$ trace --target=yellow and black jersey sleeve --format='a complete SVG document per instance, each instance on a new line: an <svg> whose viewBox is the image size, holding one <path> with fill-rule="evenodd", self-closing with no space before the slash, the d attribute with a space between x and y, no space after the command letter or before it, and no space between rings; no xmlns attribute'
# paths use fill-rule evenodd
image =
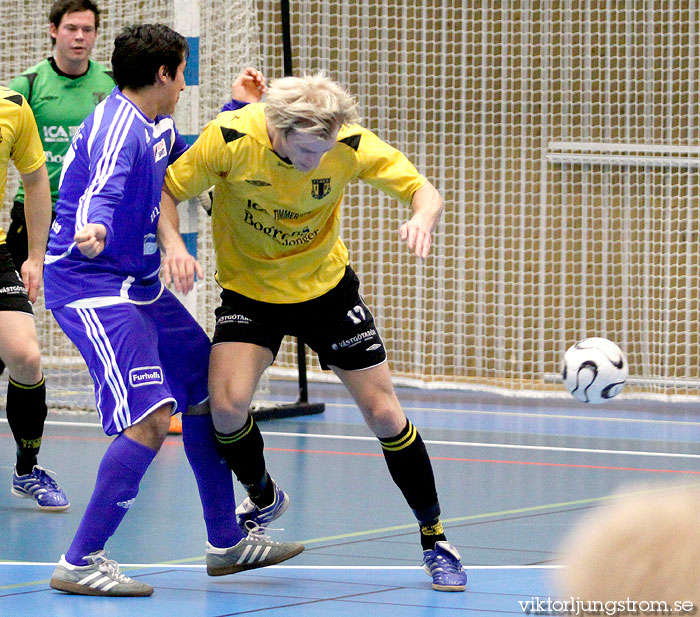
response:
<svg viewBox="0 0 700 617"><path fill-rule="evenodd" d="M404 154L382 140L374 133L357 125L343 128L338 140L355 149L358 165L357 176L362 180L404 203L410 203L415 191L424 184L426 180Z"/></svg>
<svg viewBox="0 0 700 617"><path fill-rule="evenodd" d="M30 107L22 95L5 87L0 87L0 203L2 203L7 180L8 163L12 160L21 174L26 174L36 171L45 163L45 156L34 117Z"/></svg>
<svg viewBox="0 0 700 617"><path fill-rule="evenodd" d="M233 129L227 128L224 124L226 114L232 112L225 112L208 124L192 146L168 168L165 180L166 186L179 202L199 194L220 182L235 172L237 166L243 164L244 159L234 156L234 152L226 146L235 135L240 135Z"/></svg>
<svg viewBox="0 0 700 617"><path fill-rule="evenodd" d="M2 116L8 120L7 132L13 136L10 157L20 173L25 174L35 171L45 162L45 156L32 110L22 95L8 89L3 88L0 92L0 103L2 107Z"/></svg>

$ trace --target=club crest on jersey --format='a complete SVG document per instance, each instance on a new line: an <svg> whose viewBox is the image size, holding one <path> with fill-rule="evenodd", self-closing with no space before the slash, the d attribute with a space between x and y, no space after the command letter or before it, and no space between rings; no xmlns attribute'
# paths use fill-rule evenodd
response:
<svg viewBox="0 0 700 617"><path fill-rule="evenodd" d="M153 146L154 151L155 161L158 162L167 155L167 150L164 139L162 139Z"/></svg>
<svg viewBox="0 0 700 617"><path fill-rule="evenodd" d="M152 255L158 252L158 247L155 234L149 233L144 236L143 255Z"/></svg>
<svg viewBox="0 0 700 617"><path fill-rule="evenodd" d="M129 371L129 382L132 387L137 387L149 385L163 384L163 375L161 367L157 366L148 366L146 367L142 367L134 368Z"/></svg>
<svg viewBox="0 0 700 617"><path fill-rule="evenodd" d="M322 199L328 195L331 191L330 178L323 178L319 179L312 179L312 189L311 193L313 198L318 199Z"/></svg>

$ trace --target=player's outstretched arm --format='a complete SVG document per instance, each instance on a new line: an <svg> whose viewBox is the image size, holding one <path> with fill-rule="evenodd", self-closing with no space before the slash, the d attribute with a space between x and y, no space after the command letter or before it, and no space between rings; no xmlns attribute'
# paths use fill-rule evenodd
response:
<svg viewBox="0 0 700 617"><path fill-rule="evenodd" d="M173 283L177 291L186 294L194 288L195 274L201 278L203 277L203 271L199 263L187 250L179 231L179 218L177 212L177 202L165 186L161 196L161 211L158 224L157 237L164 254L162 265L163 276L166 284Z"/></svg>
<svg viewBox="0 0 700 617"><path fill-rule="evenodd" d="M240 73L234 81L231 88L232 98L238 101L249 103L257 103L265 93L267 89L266 82L264 75L256 69L251 67L247 67Z"/></svg>
<svg viewBox="0 0 700 617"><path fill-rule="evenodd" d="M21 267L21 276L31 302L34 303L37 299L43 276L43 263L51 219L51 197L49 180L46 165L42 166L33 172L21 175L25 190L25 212L28 240L28 258Z"/></svg>
<svg viewBox="0 0 700 617"><path fill-rule="evenodd" d="M432 241L432 233L439 220L443 210L443 200L439 193L430 182L427 182L415 192L412 199L413 215L409 220L401 225L399 229L400 238L407 243L409 249L419 258L426 259L429 254Z"/></svg>

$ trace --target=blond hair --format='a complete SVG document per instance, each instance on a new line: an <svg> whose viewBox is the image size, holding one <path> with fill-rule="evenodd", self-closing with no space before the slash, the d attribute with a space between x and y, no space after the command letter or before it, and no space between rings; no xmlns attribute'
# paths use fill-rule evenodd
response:
<svg viewBox="0 0 700 617"><path fill-rule="evenodd" d="M305 75L301 77L286 77L273 80L270 84L266 99L266 118L273 128L286 134L292 130L311 134L322 139L328 139L336 133L342 125L355 123L359 121L356 101L338 84L326 76L323 71L312 75Z"/></svg>
<svg viewBox="0 0 700 617"><path fill-rule="evenodd" d="M559 591L564 598L574 597L587 602L621 602L628 598L635 601L692 602L700 606L700 487L638 485L614 496L611 502L598 509L575 528L564 548L564 567L559 576Z"/></svg>

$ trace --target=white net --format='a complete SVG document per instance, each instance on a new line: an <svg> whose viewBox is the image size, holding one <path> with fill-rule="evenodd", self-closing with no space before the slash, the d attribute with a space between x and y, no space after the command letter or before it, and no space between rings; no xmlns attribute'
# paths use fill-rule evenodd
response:
<svg viewBox="0 0 700 617"><path fill-rule="evenodd" d="M343 235L388 348L397 380L429 386L504 388L511 392L562 392L554 382L564 349L580 338L596 335L611 337L626 350L637 392L668 394L696 393L700 370L698 360L698 170L700 149L698 47L700 14L697 2L591 0L417 3L410 0L349 1L341 3L301 0L292 4L295 71L327 70L358 95L366 126L407 154L445 196L446 208L432 256L424 266L415 262L397 239L397 229L408 210L361 183L347 191ZM280 41L263 37L266 62L276 76L281 73ZM287 346L279 364L293 367L293 346ZM279 17L264 13L264 34Z"/></svg>
<svg viewBox="0 0 700 617"><path fill-rule="evenodd" d="M563 351L575 340L592 335L608 336L627 351L634 388L640 393L669 395L695 393L700 382L698 322L700 318L698 176L700 145L700 83L698 49L700 10L697 0L680 3L657 0L508 1L416 3L412 0L330 1L300 0L292 3L292 35L296 72L325 69L358 96L366 126L406 153L443 194L447 206L430 260L417 264L397 238L397 229L409 211L361 182L347 190L342 234L389 351L392 369L399 382L433 387L492 388L515 392L562 392L554 380ZM283 74L279 2L201 0L201 122L211 118L227 95L231 77L246 63L261 67L270 78ZM23 3L0 0L5 13L0 28L1 77L3 82L50 52L45 15L51 2ZM106 61L114 34L126 21L172 21L172 1L106 0L97 60ZM210 334L218 297L206 216L200 216L199 256L207 272L196 314ZM73 357L68 344L39 307L37 311L46 361L57 367ZM286 341L272 374L296 374L295 344ZM315 357L311 361L311 379L324 379ZM64 391L70 393L76 371L67 371Z"/></svg>

